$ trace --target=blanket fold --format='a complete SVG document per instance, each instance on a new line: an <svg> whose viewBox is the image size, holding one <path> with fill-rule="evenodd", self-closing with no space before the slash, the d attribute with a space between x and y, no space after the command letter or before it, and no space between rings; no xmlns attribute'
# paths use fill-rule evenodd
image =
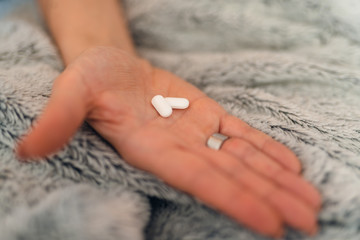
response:
<svg viewBox="0 0 360 240"><path fill-rule="evenodd" d="M139 54L155 65L170 71L192 83L218 102L229 112L288 146L301 159L304 177L318 188L323 198L323 205L319 216L320 232L314 237L305 236L289 228L284 240L325 240L360 239L360 72L358 68L360 64L360 2L353 0L296 1L238 0L197 0L179 1L157 0L125 0L126 12ZM204 206L186 194L172 188L154 176L130 166L98 135L85 123L66 147L43 162L28 164L20 163L12 152L18 139L32 124L49 98L53 81L63 69L60 57L41 21L33 1L25 0L2 0L0 4L0 240L31 239L104 239L267 239L246 229L225 216Z"/></svg>

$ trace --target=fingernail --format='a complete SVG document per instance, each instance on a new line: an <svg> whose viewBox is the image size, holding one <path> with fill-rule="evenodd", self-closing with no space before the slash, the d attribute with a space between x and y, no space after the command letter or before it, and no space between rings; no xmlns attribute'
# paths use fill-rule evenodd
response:
<svg viewBox="0 0 360 240"><path fill-rule="evenodd" d="M316 224L308 233L310 236L313 236L317 234L318 230L318 228Z"/></svg>
<svg viewBox="0 0 360 240"><path fill-rule="evenodd" d="M274 237L277 239L281 239L284 235L284 229L282 228L280 228L277 233L276 233Z"/></svg>
<svg viewBox="0 0 360 240"><path fill-rule="evenodd" d="M16 145L15 150L15 154L17 158L21 161L26 161L28 157L24 148L22 145L22 142L21 141Z"/></svg>
<svg viewBox="0 0 360 240"><path fill-rule="evenodd" d="M15 150L15 154L18 160L22 161L26 161L26 156L21 149L16 148Z"/></svg>
<svg viewBox="0 0 360 240"><path fill-rule="evenodd" d="M25 151L23 147L18 148L20 149L15 149L15 155L20 162L25 162L23 163L28 162L26 163L33 162L37 162L42 159L41 158L33 156L29 156L29 154Z"/></svg>

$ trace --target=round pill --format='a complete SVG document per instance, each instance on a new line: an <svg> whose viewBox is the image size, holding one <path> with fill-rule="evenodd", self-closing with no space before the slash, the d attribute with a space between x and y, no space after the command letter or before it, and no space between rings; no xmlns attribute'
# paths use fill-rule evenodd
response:
<svg viewBox="0 0 360 240"><path fill-rule="evenodd" d="M160 95L157 95L152 98L151 102L153 106L162 117L167 117L171 116L172 112L172 108L164 98L164 97Z"/></svg>

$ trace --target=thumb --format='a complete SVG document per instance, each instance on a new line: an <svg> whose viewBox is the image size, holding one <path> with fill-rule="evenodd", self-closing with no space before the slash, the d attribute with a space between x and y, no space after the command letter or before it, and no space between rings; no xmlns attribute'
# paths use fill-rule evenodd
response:
<svg viewBox="0 0 360 240"><path fill-rule="evenodd" d="M86 116L89 97L87 93L87 89L84 85L80 74L74 71L65 70L55 81L53 87L52 94L46 107L34 126L30 131L19 143L15 151L19 158L24 160L31 158L43 157L58 150L70 140L84 120Z"/></svg>

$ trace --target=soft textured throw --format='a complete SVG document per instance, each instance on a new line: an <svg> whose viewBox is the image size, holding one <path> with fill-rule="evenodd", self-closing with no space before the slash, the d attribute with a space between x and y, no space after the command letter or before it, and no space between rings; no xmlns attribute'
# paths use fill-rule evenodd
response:
<svg viewBox="0 0 360 240"><path fill-rule="evenodd" d="M140 54L156 65L177 74L198 87L221 104L226 110L283 143L295 152L303 164L303 176L318 188L323 197L323 205L319 217L320 230L317 236L308 237L289 228L284 239L292 240L356 240L360 238L360 69L360 2L356 0L327 0L319 1L301 0L126 0L125 4L131 30ZM185 194L175 190L153 176L128 165L109 145L88 126L84 124L69 144L61 151L44 161L36 163L21 163L16 159L13 150L17 140L30 127L48 100L53 81L63 69L60 57L38 14L35 3L30 0L0 0L0 240L81 240L200 239L220 239L259 240L265 238L242 227L225 216L202 205Z"/></svg>

